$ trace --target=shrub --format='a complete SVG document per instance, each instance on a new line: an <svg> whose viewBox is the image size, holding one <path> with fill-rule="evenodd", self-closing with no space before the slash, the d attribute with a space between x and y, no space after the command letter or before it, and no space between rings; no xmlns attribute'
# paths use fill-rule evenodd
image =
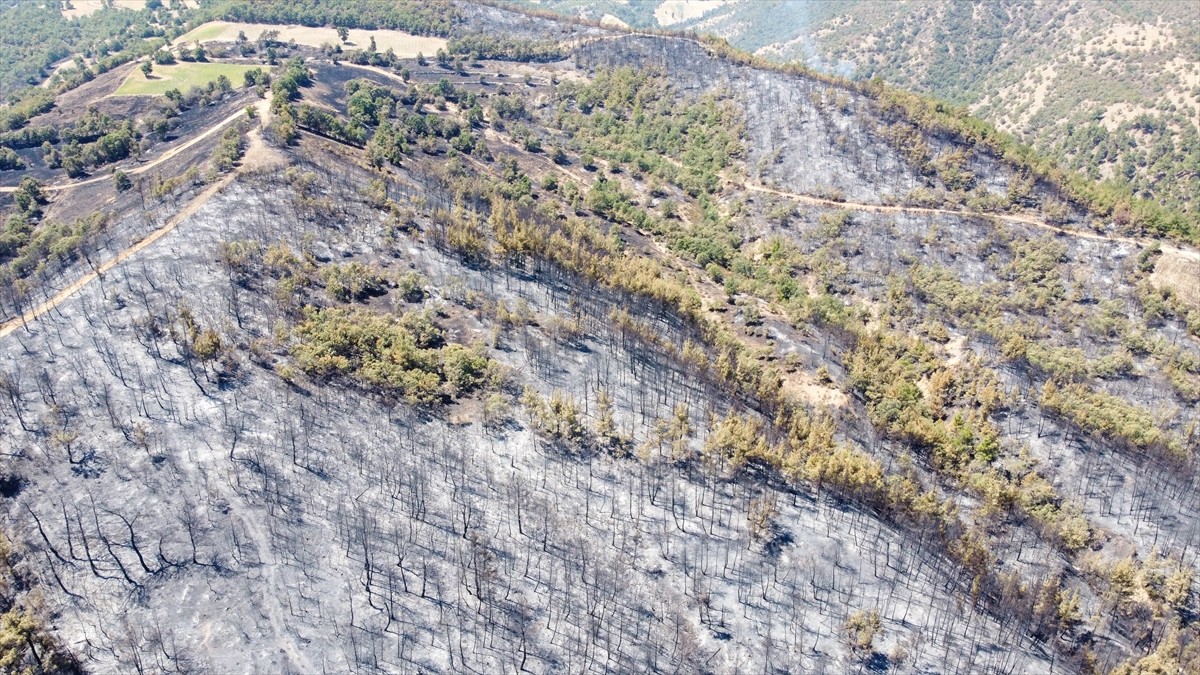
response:
<svg viewBox="0 0 1200 675"><path fill-rule="evenodd" d="M373 268L358 262L352 262L347 264L336 264L323 267L320 274L325 284L326 292L331 299L343 302L362 300L372 296L381 294L383 290L384 278Z"/></svg>

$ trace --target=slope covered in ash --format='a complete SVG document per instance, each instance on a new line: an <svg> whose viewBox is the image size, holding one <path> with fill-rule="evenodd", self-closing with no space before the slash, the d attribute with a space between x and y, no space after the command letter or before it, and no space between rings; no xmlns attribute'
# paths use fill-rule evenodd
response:
<svg viewBox="0 0 1200 675"><path fill-rule="evenodd" d="M93 671L183 668L208 672L376 671L1037 672L1195 666L1197 311L1181 280L1198 261L1195 249L1131 232L1069 197L1051 175L1010 163L946 128L917 119L885 94L749 66L693 40L576 31L559 59L505 61L554 29L547 20L463 5L462 36L503 24L517 38L489 53L425 64L356 53L337 63L316 52L276 68L274 97L246 127L243 166L203 186L188 182L112 203L103 236L31 294L46 305L4 303L5 505L20 564L37 582L53 632ZM92 183L49 194L48 214L102 186ZM131 252L126 247L159 224L159 237Z"/></svg>

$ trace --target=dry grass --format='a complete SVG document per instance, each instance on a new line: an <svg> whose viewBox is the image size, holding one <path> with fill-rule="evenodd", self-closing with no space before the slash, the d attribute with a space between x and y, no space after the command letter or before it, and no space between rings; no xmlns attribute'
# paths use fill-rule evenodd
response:
<svg viewBox="0 0 1200 675"><path fill-rule="evenodd" d="M602 25L619 27L620 28L628 28L628 24L615 15L610 14L606 14L601 17L600 21Z"/></svg>
<svg viewBox="0 0 1200 675"><path fill-rule="evenodd" d="M1200 259L1174 254L1169 251L1164 251L1150 277L1150 281L1156 287L1161 288L1170 287L1180 299L1191 308L1200 310Z"/></svg>
<svg viewBox="0 0 1200 675"><path fill-rule="evenodd" d="M231 42L236 40L239 32L243 32L249 40L254 40L265 31L274 30L279 32L279 40L286 42L293 40L298 44L317 47L327 44L338 44L340 40L335 30L329 27L288 26L253 23L239 23L216 21L201 25L177 39L176 43L206 42L219 41ZM382 52L392 49L399 58L413 58L419 53L431 56L446 46L446 40L434 37L416 36L397 30L366 30L350 29L346 48L366 48L374 36L377 50Z"/></svg>
<svg viewBox="0 0 1200 675"><path fill-rule="evenodd" d="M88 16L102 9L104 0L71 0L71 9L61 10L62 15L69 19ZM146 0L114 0L115 8L138 11L145 8ZM184 4L190 8L198 7L198 0L184 0Z"/></svg>
<svg viewBox="0 0 1200 675"><path fill-rule="evenodd" d="M828 409L845 407L849 402L849 396L840 389L818 383L810 374L797 372L783 376L783 388L796 397L815 407Z"/></svg>
<svg viewBox="0 0 1200 675"><path fill-rule="evenodd" d="M98 11L102 8L103 4L102 0L71 0L72 9L61 10L62 15L67 18L71 19L90 15ZM120 9L139 10L144 9L146 0L114 0L115 6Z"/></svg>

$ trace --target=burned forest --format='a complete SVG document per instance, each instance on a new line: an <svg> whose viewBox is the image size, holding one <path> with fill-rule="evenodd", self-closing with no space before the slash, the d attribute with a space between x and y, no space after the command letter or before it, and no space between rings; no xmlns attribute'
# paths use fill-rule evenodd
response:
<svg viewBox="0 0 1200 675"><path fill-rule="evenodd" d="M95 17L140 17L75 63L87 76L54 75L1 108L0 289L1 668L6 672L1186 673L1200 670L1196 575L1200 543L1200 229L1162 205L1109 194L955 108L871 81L854 82L763 61L712 37L626 29L472 2L221 2L101 10ZM87 37L109 24L72 17ZM147 42L116 44L136 27Z"/></svg>

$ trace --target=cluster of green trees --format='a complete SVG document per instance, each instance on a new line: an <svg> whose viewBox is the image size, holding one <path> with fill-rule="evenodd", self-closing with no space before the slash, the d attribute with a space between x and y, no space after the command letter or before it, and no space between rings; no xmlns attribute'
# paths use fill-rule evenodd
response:
<svg viewBox="0 0 1200 675"><path fill-rule="evenodd" d="M972 465L985 465L996 459L1000 450L998 430L987 419L1001 402L1001 389L994 375L986 369L965 366L946 368L929 345L919 338L879 332L860 335L849 362L851 387L864 396L872 422L889 436L901 440L920 453L928 453L934 467L943 473L959 476Z"/></svg>
<svg viewBox="0 0 1200 675"><path fill-rule="evenodd" d="M347 141L356 144L353 139L364 138L371 127L376 128L366 145L367 160L372 166L381 167L386 161L399 166L403 157L418 148L430 155L439 151L439 139L446 141L457 152L470 155L483 146L468 128L482 122L482 109L475 93L458 89L443 77L438 83L432 83L420 88L413 86L401 93L360 80L347 82L349 123ZM465 121L435 112L419 112L425 104L431 104L440 109L445 109L447 101L459 102Z"/></svg>
<svg viewBox="0 0 1200 675"><path fill-rule="evenodd" d="M51 168L65 167L69 176L76 177L83 175L89 166L97 166L122 160L138 150L137 142L141 138L135 129L133 120L119 120L100 112L94 107L89 107L84 115L71 124L61 128L47 125L20 128L0 135L0 158L9 157L15 161L21 159L8 148L27 148L41 146L44 161Z"/></svg>
<svg viewBox="0 0 1200 675"><path fill-rule="evenodd" d="M0 131L10 131L20 129L33 117L49 110L54 106L55 95L51 91L37 87L31 87L10 96L5 107L0 108Z"/></svg>
<svg viewBox="0 0 1200 675"><path fill-rule="evenodd" d="M311 73L300 57L290 60L285 64L271 86L272 90L271 112L273 117L270 127L272 134L284 144L291 144L298 136L298 114L294 101L300 97L300 89L312 85Z"/></svg>
<svg viewBox="0 0 1200 675"><path fill-rule="evenodd" d="M1011 308L1040 313L1048 311L1052 305L1066 297L1066 289L1061 266L1066 260L1066 246L1048 235L1039 239L1017 240L1010 247L1012 261L1004 271L1007 280L1011 282L1015 295L1010 296L1008 303Z"/></svg>
<svg viewBox="0 0 1200 675"><path fill-rule="evenodd" d="M1157 646L1154 651L1143 657L1132 657L1112 671L1112 675L1155 675L1159 673L1186 673L1200 670L1200 635L1194 627L1182 628L1171 627Z"/></svg>
<svg viewBox="0 0 1200 675"><path fill-rule="evenodd" d="M353 50L345 54L348 61L356 65L368 65L394 69L406 79L412 74L404 65L404 60L396 55L394 49L390 48L383 52L377 50L374 37L372 37L367 47L363 49ZM341 45L329 46L325 45L322 52L336 61L337 55L342 53Z"/></svg>
<svg viewBox="0 0 1200 675"><path fill-rule="evenodd" d="M1001 456L1000 431L990 420L993 412L1006 406L1006 396L994 372L969 359L955 366L945 366L932 347L922 339L890 331L880 330L859 335L849 358L849 385L865 399L870 420L886 436L910 446L952 484L965 488L984 499L984 515L1024 514L1036 521L1049 541L1072 553L1089 544L1092 529L1076 507L1067 503L1027 458L997 463Z"/></svg>
<svg viewBox="0 0 1200 675"><path fill-rule="evenodd" d="M556 390L548 398L540 395L534 388L526 386L520 401L528 417L530 427L560 447L579 448L595 443L589 430L585 427L583 416L577 404L561 392Z"/></svg>
<svg viewBox="0 0 1200 675"><path fill-rule="evenodd" d="M346 83L345 90L349 97L347 103L347 113L352 121L365 126L374 126L391 117L394 111L397 96L392 90L374 84L368 80L356 79Z"/></svg>
<svg viewBox="0 0 1200 675"><path fill-rule="evenodd" d="M219 249L217 258L229 271L233 282L248 287L252 281L261 277L273 279L276 283L273 298L288 310L294 309L298 296L298 291L316 285L318 266L310 256L297 254L284 242L263 248L256 240L223 242ZM303 184L304 179L297 179L297 183ZM293 172L292 177L299 176Z"/></svg>
<svg viewBox="0 0 1200 675"><path fill-rule="evenodd" d="M993 240L984 247L1007 255L990 259L1000 281L966 284L947 268L914 263L903 279L893 279L888 302L896 307L889 314L893 319L913 310L910 298L926 304L925 310L938 310L933 315L962 330L975 331L994 340L1003 358L1029 368L1038 378L1054 378L1058 383L1085 382L1093 378L1115 379L1139 376L1135 358L1150 355L1184 401L1200 400L1200 387L1195 384L1200 365L1187 351L1157 339L1147 339L1146 328L1173 316L1195 333L1193 318L1200 316L1172 293L1153 288L1145 278L1161 250L1152 246L1140 254L1132 279L1139 282L1137 302L1141 304L1144 323L1129 320L1125 300L1115 298L1092 305L1078 303L1080 290L1067 284L1066 247L1051 237L1029 239L1007 235L1005 240ZM1086 338L1047 330L1052 325L1087 327Z"/></svg>
<svg viewBox="0 0 1200 675"><path fill-rule="evenodd" d="M482 33L475 33L452 38L447 44L447 53L461 55L472 61L476 61L480 59L528 62L549 62L564 59L566 53L559 42L550 40L537 41L506 36Z"/></svg>
<svg viewBox="0 0 1200 675"><path fill-rule="evenodd" d="M39 126L27 126L18 130L0 134L0 147L19 149L36 147L48 142L53 144L59 142L59 129L51 125L43 125Z"/></svg>
<svg viewBox="0 0 1200 675"><path fill-rule="evenodd" d="M147 11L103 10L87 16L69 20L60 13L58 3L12 2L0 7L0 20L10 38L0 42L0 97L8 97L24 87L40 83L49 76L48 70L53 63L77 54L97 61L92 66L79 68L60 78L62 85L70 88L142 54L148 53L162 44L164 35L181 29L175 23L181 17Z"/></svg>
<svg viewBox="0 0 1200 675"><path fill-rule="evenodd" d="M26 166L24 160L13 150L7 147L0 147L0 171L23 169Z"/></svg>
<svg viewBox="0 0 1200 675"><path fill-rule="evenodd" d="M443 330L426 311L409 312L399 317L363 309L323 308L310 307L305 310L303 319L292 332L296 339L292 354L301 370L314 377L347 377L362 386L402 397L412 405L430 405L448 398L466 395L481 389L496 389L503 385L505 377L503 369L486 355L480 345L468 346L446 342Z"/></svg>
<svg viewBox="0 0 1200 675"><path fill-rule="evenodd" d="M283 25L296 24L307 26L333 26L366 29L396 29L419 35L448 35L458 19L458 11L449 0L342 0L334 4L320 0L220 0L204 7L198 14L196 23L218 19L238 22L263 23Z"/></svg>
<svg viewBox="0 0 1200 675"><path fill-rule="evenodd" d="M1192 121L1179 112L1153 115L1143 113L1132 119L1123 121L1111 131L1097 122L1067 126L1059 140L1051 146L1051 152L1065 158L1067 165L1082 172L1095 182L1103 179L1102 168L1111 172L1113 183L1128 185L1132 194L1144 199L1161 201L1180 210L1195 212L1195 195L1200 194L1200 133Z"/></svg>
<svg viewBox="0 0 1200 675"><path fill-rule="evenodd" d="M42 142L42 146L45 163L51 168L64 168L70 177L83 176L88 166L98 166L122 160L139 150L138 142L140 136L135 128L133 120L117 120L90 107L83 117L72 125L57 131L59 145L55 148L48 139Z"/></svg>
<svg viewBox="0 0 1200 675"><path fill-rule="evenodd" d="M438 314L431 310L416 310L397 315L358 306L344 306L377 296L398 285L378 268L358 262L317 266L309 256L301 256L282 243L264 248L254 241L236 241L223 243L218 255L236 283L247 285L258 280L274 280L272 294L295 321L290 352L297 368L313 378L348 381L370 391L402 399L413 405L432 405L479 391L498 391L508 382L505 368L487 356L482 345L465 345L449 342ZM401 301L408 302L424 296L420 278L408 277L401 286ZM328 307L317 306L321 300L308 294L308 290L323 286Z"/></svg>
<svg viewBox="0 0 1200 675"><path fill-rule="evenodd" d="M295 107L296 113L295 119L299 127L334 139L347 144L361 147L365 145L367 132L362 126L352 121L344 122L335 114L322 108L302 103Z"/></svg>
<svg viewBox="0 0 1200 675"><path fill-rule="evenodd" d="M180 348L185 357L197 360L205 364L213 362L223 357L229 358L229 344L223 340L218 330L210 326L204 326L196 317L191 307L186 304L181 304L169 321L169 330L171 338Z"/></svg>
<svg viewBox="0 0 1200 675"><path fill-rule="evenodd" d="M214 150L211 160L215 169L220 172L225 172L231 170L244 154L244 142L242 130L235 125L223 132L217 146Z"/></svg>
<svg viewBox="0 0 1200 675"><path fill-rule="evenodd" d="M600 70L592 80L585 82L563 82L556 89L558 111L554 124L570 136L578 150L679 185L692 195L715 192L720 182L720 173L740 152L740 123L731 108L709 95L696 100L680 101L670 90L664 80L648 72L631 68Z"/></svg>
<svg viewBox="0 0 1200 675"><path fill-rule="evenodd" d="M320 277L324 281L326 293L331 299L341 302L350 302L362 300L385 293L389 280L377 269L359 262L325 265L320 270Z"/></svg>
<svg viewBox="0 0 1200 675"><path fill-rule="evenodd" d="M25 161L15 151L10 148L0 148L0 171L13 171L13 169L20 169L25 168Z"/></svg>
<svg viewBox="0 0 1200 675"><path fill-rule="evenodd" d="M1061 386L1051 379L1043 386L1040 402L1045 410L1068 420L1086 433L1112 440L1130 449L1147 452L1176 461L1188 461L1194 453L1194 449L1186 448L1180 439L1163 431L1158 425L1150 411L1107 393L1096 391L1081 383L1074 383Z"/></svg>
<svg viewBox="0 0 1200 675"><path fill-rule="evenodd" d="M1111 672L1122 675L1143 675L1153 673L1190 673L1200 666L1200 631L1186 622L1164 621L1160 618L1186 614L1193 601L1194 568L1175 557L1165 556L1154 550L1142 560L1135 555L1108 563L1094 562L1088 570L1090 575L1108 587L1101 599L1111 621L1131 624L1142 639L1149 640L1161 636L1157 648L1145 655L1132 657Z"/></svg>
<svg viewBox="0 0 1200 675"><path fill-rule="evenodd" d="M79 258L90 238L107 226L107 215L99 213L78 219L72 223L62 223L50 221L39 222L35 216L40 207L35 206L28 209L21 209L10 215L0 235L0 275L5 283L12 283L30 278L56 266L63 265Z"/></svg>

